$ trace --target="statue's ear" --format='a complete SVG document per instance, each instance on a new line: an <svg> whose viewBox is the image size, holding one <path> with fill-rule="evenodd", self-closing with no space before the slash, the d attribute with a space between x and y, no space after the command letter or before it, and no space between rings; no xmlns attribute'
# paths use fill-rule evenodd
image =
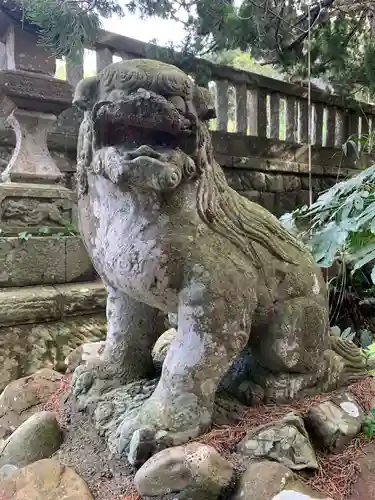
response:
<svg viewBox="0 0 375 500"><path fill-rule="evenodd" d="M207 121L216 118L216 111L213 97L209 89L195 85L194 89L193 102L198 116L201 121Z"/></svg>
<svg viewBox="0 0 375 500"><path fill-rule="evenodd" d="M96 100L98 84L98 79L94 76L83 79L79 81L76 87L72 104L84 111L91 110Z"/></svg>

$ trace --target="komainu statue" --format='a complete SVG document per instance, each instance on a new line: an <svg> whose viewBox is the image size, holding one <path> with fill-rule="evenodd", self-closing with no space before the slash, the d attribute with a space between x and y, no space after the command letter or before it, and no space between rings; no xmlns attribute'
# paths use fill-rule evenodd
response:
<svg viewBox="0 0 375 500"><path fill-rule="evenodd" d="M79 134L77 170L79 186L79 211L81 232L92 261L107 288L108 333L104 352L96 363L76 369L72 384L72 396L88 407L94 407L94 419L101 432L108 435L112 448L124 452L135 431L142 429L172 444L180 444L206 431L211 424L216 392L221 385L234 391L244 381L250 383L258 400L281 401L343 386L366 375L366 361L354 345L330 336L326 287L320 271L307 250L265 209L241 196L228 185L222 169L215 160L207 121L214 116L214 108L207 90L197 87L187 75L173 66L150 60L129 60L110 65L95 77L84 80L77 86L74 102L85 111ZM160 313L178 313L178 332L168 351L160 378L155 382L151 352L160 332Z"/></svg>

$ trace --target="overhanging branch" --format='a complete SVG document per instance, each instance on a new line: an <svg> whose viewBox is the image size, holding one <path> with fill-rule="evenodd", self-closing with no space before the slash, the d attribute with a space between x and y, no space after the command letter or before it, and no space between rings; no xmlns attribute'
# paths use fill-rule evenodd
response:
<svg viewBox="0 0 375 500"><path fill-rule="evenodd" d="M313 32L318 26L329 21L335 15L339 12L337 11L353 15L358 12L365 13L375 10L375 0L370 1L360 0L322 0L312 5L308 11L300 16L292 27L300 32L293 40L288 42L285 46L281 46L277 40L277 48L271 52L268 56L257 62L261 65L277 64L284 58L289 55L302 56L303 52L302 50L303 42L307 39L309 32ZM361 16L362 21L365 16Z"/></svg>

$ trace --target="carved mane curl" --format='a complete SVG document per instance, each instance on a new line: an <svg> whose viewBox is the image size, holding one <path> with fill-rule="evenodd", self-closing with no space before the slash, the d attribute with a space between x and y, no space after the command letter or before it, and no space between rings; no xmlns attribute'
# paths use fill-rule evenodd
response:
<svg viewBox="0 0 375 500"><path fill-rule="evenodd" d="M251 202L239 194L228 185L223 171L214 158L210 134L205 124L200 124L198 147L197 168L199 175L197 197L197 208L199 215L204 222L216 232L228 239L248 255L257 267L261 267L265 264L253 244L257 243L277 258L288 263L297 264L302 253L308 255L307 250L280 224L276 217L259 205Z"/></svg>

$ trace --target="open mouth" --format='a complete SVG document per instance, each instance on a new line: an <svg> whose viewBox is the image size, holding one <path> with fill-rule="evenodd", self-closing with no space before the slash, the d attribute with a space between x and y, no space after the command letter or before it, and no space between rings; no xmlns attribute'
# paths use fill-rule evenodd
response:
<svg viewBox="0 0 375 500"><path fill-rule="evenodd" d="M186 138L194 137L196 126L193 119L182 115L178 109L166 98L154 93L141 89L119 101L101 101L94 107L92 115L93 119L96 149L128 143L138 147L144 144L157 147L174 149L181 146Z"/></svg>

